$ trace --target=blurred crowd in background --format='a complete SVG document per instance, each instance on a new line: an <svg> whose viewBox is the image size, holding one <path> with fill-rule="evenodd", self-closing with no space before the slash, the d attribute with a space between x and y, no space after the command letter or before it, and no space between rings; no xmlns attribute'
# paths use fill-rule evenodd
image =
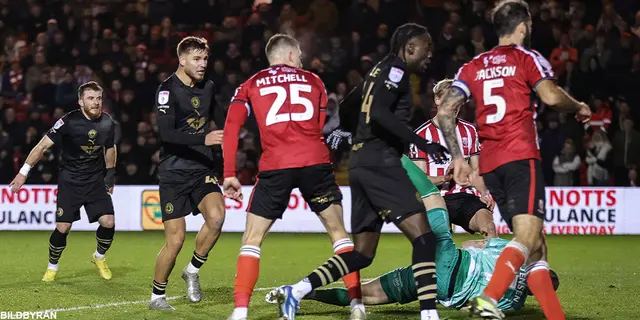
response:
<svg viewBox="0 0 640 320"><path fill-rule="evenodd" d="M263 50L266 40L277 32L294 35L301 43L305 67L317 73L323 80L329 93L328 117L324 131L326 135L338 125L338 103L388 51L390 37L396 27L407 22L416 22L427 26L434 40L434 54L428 72L411 75L415 104L410 123L415 127L435 115L432 89L437 80L453 77L461 65L498 43L490 22L491 0L138 0L68 1L0 0L0 183L9 183L31 149L58 118L77 107L77 86L89 80L98 81L104 88L104 107L118 122L117 142L118 146L117 184L152 184L157 182L158 146L154 101L155 90L177 67L175 45L186 35L205 37L211 46L208 75L217 85L217 100L226 108L237 86L257 71L268 66ZM594 116L588 124L578 124L571 115L560 114L538 102L537 125L546 183L550 186L636 186L640 156L640 66L640 0L585 0L581 1L531 0L530 4L533 21L532 47L548 58L563 88L592 107ZM255 123L251 118L241 133L238 157L238 176L243 184L254 184L261 144ZM55 183L58 157L55 148L30 172L29 183ZM349 152L342 152L334 161L340 182L346 186L345 158ZM472 103L462 109L459 117L474 122L475 111Z"/></svg>

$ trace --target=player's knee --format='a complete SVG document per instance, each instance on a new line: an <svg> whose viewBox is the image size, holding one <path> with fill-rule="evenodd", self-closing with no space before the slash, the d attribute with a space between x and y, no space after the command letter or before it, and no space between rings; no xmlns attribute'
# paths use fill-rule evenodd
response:
<svg viewBox="0 0 640 320"><path fill-rule="evenodd" d="M183 234L172 234L172 235L166 237L166 248L171 252L176 254L177 255L180 251L184 243L185 235Z"/></svg>
<svg viewBox="0 0 640 320"><path fill-rule="evenodd" d="M210 230L217 232L220 232L224 223L225 218L225 214L223 209L220 214L216 214L208 215L208 216L205 222Z"/></svg>
<svg viewBox="0 0 640 320"><path fill-rule="evenodd" d="M114 228L115 226L115 220L113 215L105 215L100 218L99 221L100 226L101 226L105 228Z"/></svg>
<svg viewBox="0 0 640 320"><path fill-rule="evenodd" d="M350 260L354 262L350 265L350 269L355 270L360 270L366 268L371 265L373 261L373 257L370 257L358 251L352 251L350 252L344 253L353 256Z"/></svg>
<svg viewBox="0 0 640 320"><path fill-rule="evenodd" d="M427 232L415 238L412 242L413 247L415 248L420 247L431 246L435 246L436 240L436 238L433 232Z"/></svg>
<svg viewBox="0 0 640 320"><path fill-rule="evenodd" d="M69 223L56 223L56 228L59 232L64 234L69 233L71 228L71 224Z"/></svg>

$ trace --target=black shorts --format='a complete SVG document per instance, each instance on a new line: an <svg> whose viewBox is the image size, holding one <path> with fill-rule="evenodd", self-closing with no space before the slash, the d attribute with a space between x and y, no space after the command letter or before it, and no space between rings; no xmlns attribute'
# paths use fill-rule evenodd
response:
<svg viewBox="0 0 640 320"><path fill-rule="evenodd" d="M247 211L264 218L272 220L281 219L288 205L291 193L294 188L299 188L304 200L308 203L311 210L317 213L321 212L328 208L331 204L342 202L342 194L336 182L332 164L319 164L306 167L264 171L258 174L257 180L250 198Z"/></svg>
<svg viewBox="0 0 640 320"><path fill-rule="evenodd" d="M218 183L217 175L211 171L203 171L193 172L182 170L164 171L159 178L159 191L163 222L168 220L185 217L191 213L195 215L200 213L198 206L202 200L210 193L222 193Z"/></svg>
<svg viewBox="0 0 640 320"><path fill-rule="evenodd" d="M66 222L71 223L80 220L80 208L84 206L89 222L92 223L97 222L102 215L114 215L113 203L111 197L108 193L105 184L103 180L86 184L80 184L72 183L61 178L58 183L57 203L56 214L56 222Z"/></svg>
<svg viewBox="0 0 640 320"><path fill-rule="evenodd" d="M545 212L545 192L544 177L540 161L536 159L528 159L510 162L500 166L491 172L483 175L484 182L491 193L499 208L502 217L512 231L512 220L513 216L523 214L530 214L544 220Z"/></svg>
<svg viewBox="0 0 640 320"><path fill-rule="evenodd" d="M351 189L352 204L351 219L352 234L356 234L364 232L380 232L384 222L398 224L408 217L416 213L425 213L425 208L421 197L402 166L392 167L357 167L349 169L349 181Z"/></svg>
<svg viewBox="0 0 640 320"><path fill-rule="evenodd" d="M446 195L442 198L445 200L450 219L450 222L461 227L469 233L473 234L476 233L469 228L469 223L478 211L484 209L488 210L490 209L475 195L463 192Z"/></svg>

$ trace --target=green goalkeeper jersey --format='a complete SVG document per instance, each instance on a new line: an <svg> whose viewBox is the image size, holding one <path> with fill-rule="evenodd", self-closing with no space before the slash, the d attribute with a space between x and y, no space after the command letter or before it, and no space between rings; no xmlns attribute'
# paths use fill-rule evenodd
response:
<svg viewBox="0 0 640 320"><path fill-rule="evenodd" d="M450 307L461 308L471 299L481 294L489 282L495 267L496 262L500 254L507 245L509 241L497 238L489 239L485 248L474 248L464 249L469 255L468 263L463 263L460 267L458 275L467 274L466 278L464 282L461 286L456 286L453 296L448 299L440 300L443 305ZM498 307L504 311L521 309L524 305L527 297L526 292L526 280L525 267L521 266L517 276L503 297L498 303Z"/></svg>

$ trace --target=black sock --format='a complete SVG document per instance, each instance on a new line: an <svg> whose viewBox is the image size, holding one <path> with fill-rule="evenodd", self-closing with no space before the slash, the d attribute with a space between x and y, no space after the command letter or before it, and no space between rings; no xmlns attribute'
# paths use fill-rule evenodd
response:
<svg viewBox="0 0 640 320"><path fill-rule="evenodd" d="M420 306L420 310L436 310L436 305L437 283L435 262L435 248L436 238L434 234L430 232L417 237L413 242L412 268L417 285L417 293Z"/></svg>
<svg viewBox="0 0 640 320"><path fill-rule="evenodd" d="M326 262L311 273L307 278L312 286L313 289L327 285L338 280L344 276L352 272L358 271L367 267L372 263L373 259L367 257L356 251L351 251L335 255Z"/></svg>
<svg viewBox="0 0 640 320"><path fill-rule="evenodd" d="M96 232L97 246L97 252L102 255L104 255L110 247L112 243L115 231L115 228L107 228L99 226Z"/></svg>
<svg viewBox="0 0 640 320"><path fill-rule="evenodd" d="M158 295L165 295L166 292L165 292L167 285L168 280L163 283L160 283L155 280L153 280L153 294Z"/></svg>
<svg viewBox="0 0 640 320"><path fill-rule="evenodd" d="M49 249L49 263L53 264L57 264L59 260L62 253L66 246L66 240L68 233L62 233L56 228L51 235L49 240L50 244Z"/></svg>
<svg viewBox="0 0 640 320"><path fill-rule="evenodd" d="M208 257L208 255L206 256L199 255L198 253L194 251L191 261L191 264L195 267L199 269L206 261Z"/></svg>

